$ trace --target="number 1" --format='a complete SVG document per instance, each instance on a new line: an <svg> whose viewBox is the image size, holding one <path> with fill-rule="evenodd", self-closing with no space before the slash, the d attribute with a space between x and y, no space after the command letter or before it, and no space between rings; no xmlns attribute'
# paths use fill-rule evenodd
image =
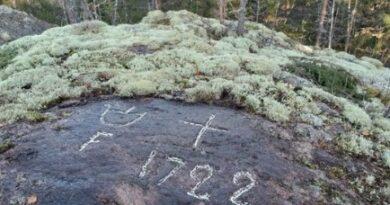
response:
<svg viewBox="0 0 390 205"><path fill-rule="evenodd" d="M154 150L150 153L149 157L146 162L142 167L142 169L139 175L140 178L142 178L146 175L147 171L147 168L148 166L152 161L156 155L158 153Z"/></svg>

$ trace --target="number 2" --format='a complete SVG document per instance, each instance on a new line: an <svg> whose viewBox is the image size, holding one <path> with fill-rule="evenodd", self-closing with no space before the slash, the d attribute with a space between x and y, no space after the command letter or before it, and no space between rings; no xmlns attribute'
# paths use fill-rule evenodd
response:
<svg viewBox="0 0 390 205"><path fill-rule="evenodd" d="M241 202L237 200L240 196L254 187L256 183L255 178L251 173L242 171L236 173L233 178L233 182L236 186L239 182L239 180L246 178L247 178L251 181L250 182L249 184L233 193L233 194L230 198L230 200L233 204L238 205L249 205L249 203L247 202Z"/></svg>
<svg viewBox="0 0 390 205"><path fill-rule="evenodd" d="M190 173L191 178L197 181L200 181L190 190L192 191L187 192L187 194L194 197L198 199L205 200L209 200L210 195L208 193L202 194L204 195L196 194L196 190L200 188L199 187L209 179L210 179L213 174L213 168L209 165L196 165L195 167ZM202 179L200 177L198 174L199 169L200 170L204 170L207 172L207 176Z"/></svg>

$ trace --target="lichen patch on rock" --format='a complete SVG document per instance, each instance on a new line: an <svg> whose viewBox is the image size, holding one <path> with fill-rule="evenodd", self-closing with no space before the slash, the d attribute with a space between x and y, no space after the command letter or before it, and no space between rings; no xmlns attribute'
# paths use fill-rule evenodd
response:
<svg viewBox="0 0 390 205"><path fill-rule="evenodd" d="M123 97L156 97L194 102L217 103L246 109L250 113L262 116L282 126L290 126L296 123L303 123L319 130L326 130L330 133L319 146L326 146L346 157L357 157L371 163L375 177L387 177L380 171L389 169L389 112L390 94L389 90L390 70L374 60L366 57L360 59L346 53L327 50L310 49L293 41L283 34L274 31L261 24L249 22L245 25L248 31L242 36L237 36L234 29L236 22L226 20L222 25L218 20L200 17L187 11L152 11L139 24L111 26L99 21L88 21L78 24L52 28L39 35L21 38L0 47L0 123L11 123L22 120L39 122L52 118L44 110L66 100L110 94ZM374 200L387 188L385 184L374 184L366 189L362 189L363 176L356 176L355 189L367 194ZM302 162L313 168L312 159L304 156L313 148L304 148L302 152ZM335 167L332 176L339 176L342 171ZM302 75L302 71L311 71L306 75Z"/></svg>

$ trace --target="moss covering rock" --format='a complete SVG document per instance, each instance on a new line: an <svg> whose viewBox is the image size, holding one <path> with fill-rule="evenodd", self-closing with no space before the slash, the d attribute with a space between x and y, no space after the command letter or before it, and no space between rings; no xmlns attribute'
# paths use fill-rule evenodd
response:
<svg viewBox="0 0 390 205"><path fill-rule="evenodd" d="M22 119L40 121L46 118L38 112L66 99L101 94L110 94L127 97L150 96L183 99L189 102L202 102L213 103L223 100L280 123L299 121L319 127L334 123L344 123L350 132L360 132L364 129L374 132L373 141L356 136L339 138L343 149L353 154L371 154L376 146L388 147L387 135L389 119L384 116L385 107L389 105L389 94L390 70L374 59L364 58L360 59L346 53L329 50L315 50L296 43L283 34L269 29L261 24L246 22L247 33L239 37L235 33L234 26L236 22L226 21L222 25L218 20L200 17L187 11L152 11L139 24L111 26L99 21L88 21L73 25L49 29L40 35L24 37L0 47L0 123L11 123ZM318 108L317 103L324 103L337 111L338 115L323 112ZM285 79L301 79L302 82L291 83ZM383 159L387 159L387 152L383 152Z"/></svg>

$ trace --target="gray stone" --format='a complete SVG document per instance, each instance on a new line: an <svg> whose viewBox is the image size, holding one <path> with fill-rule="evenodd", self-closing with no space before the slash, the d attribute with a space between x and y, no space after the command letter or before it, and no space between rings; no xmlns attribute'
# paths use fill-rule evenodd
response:
<svg viewBox="0 0 390 205"><path fill-rule="evenodd" d="M40 20L36 18L31 15L24 12L18 11L3 5L0 5L0 45L15 39L28 35L40 34L45 30L53 26L50 24Z"/></svg>
<svg viewBox="0 0 390 205"><path fill-rule="evenodd" d="M310 187L317 176L314 172L298 162L296 157L310 160L314 148L310 141L299 142L291 138L292 131L258 116L251 115L238 110L202 104L188 104L158 99L125 100L111 98L91 100L85 104L69 102L64 104L72 106L58 106L45 111L57 116L52 120L36 124L18 123L4 127L2 131L11 135L15 147L0 155L0 204L18 203L24 198L35 194L40 204L84 205L89 204L157 204L161 205L190 204L233 204L232 201L253 204L317 204L320 193L313 193ZM250 186L241 196L234 197L238 190Z"/></svg>

